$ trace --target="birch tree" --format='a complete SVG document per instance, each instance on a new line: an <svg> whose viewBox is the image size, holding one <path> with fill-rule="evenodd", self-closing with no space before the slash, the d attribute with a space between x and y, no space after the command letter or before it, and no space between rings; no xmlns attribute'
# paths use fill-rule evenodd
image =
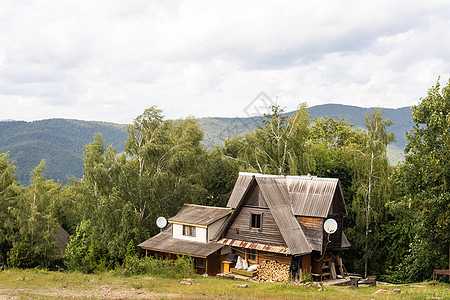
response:
<svg viewBox="0 0 450 300"><path fill-rule="evenodd" d="M388 179L391 171L387 158L387 146L395 140L394 133L388 133L387 128L393 124L390 119L383 119L383 113L380 109L376 108L373 113L367 113L365 124L367 131L361 132L362 136L362 143L355 145L354 153L357 194L353 203L353 209L357 214L356 221L359 228L363 229L363 248L364 276L367 277L369 269L369 262L370 258L374 258L375 249L373 249L375 242L371 241L370 237L371 233L376 237L376 232L381 220L384 216L385 203L389 198L389 191L390 187Z"/></svg>

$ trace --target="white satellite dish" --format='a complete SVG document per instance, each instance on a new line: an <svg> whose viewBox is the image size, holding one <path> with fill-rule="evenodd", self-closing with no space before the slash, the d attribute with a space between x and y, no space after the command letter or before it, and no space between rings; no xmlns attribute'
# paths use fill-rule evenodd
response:
<svg viewBox="0 0 450 300"><path fill-rule="evenodd" d="M338 226L337 222L333 219L327 219L324 223L324 228L325 232L329 233L330 234L335 233L338 227Z"/></svg>
<svg viewBox="0 0 450 300"><path fill-rule="evenodd" d="M167 222L166 218L162 217L158 217L160 218L157 218L156 222L157 226L161 229L165 228L167 224Z"/></svg>

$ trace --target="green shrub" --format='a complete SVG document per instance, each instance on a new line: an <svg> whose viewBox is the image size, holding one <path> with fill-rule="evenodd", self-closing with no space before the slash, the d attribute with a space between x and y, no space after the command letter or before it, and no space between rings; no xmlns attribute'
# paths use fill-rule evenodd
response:
<svg viewBox="0 0 450 300"><path fill-rule="evenodd" d="M34 266L35 257L33 252L31 251L29 243L24 242L20 242L16 244L9 250L8 254L7 263L9 267L22 268L29 268Z"/></svg>
<svg viewBox="0 0 450 300"><path fill-rule="evenodd" d="M192 257L186 256L180 256L175 260L163 260L147 257L141 259L136 255L131 256L127 256L124 261L123 268L124 273L126 276L135 275L141 275L145 274L150 275L155 277L168 278L182 278L191 276L195 274L195 270Z"/></svg>

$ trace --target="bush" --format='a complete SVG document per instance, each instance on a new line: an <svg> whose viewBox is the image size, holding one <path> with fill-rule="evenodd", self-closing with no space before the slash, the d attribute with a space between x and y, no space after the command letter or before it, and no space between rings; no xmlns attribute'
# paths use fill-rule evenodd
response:
<svg viewBox="0 0 450 300"><path fill-rule="evenodd" d="M31 251L29 243L24 242L20 242L18 243L12 247L8 253L7 263L9 267L22 268L29 268L34 266L35 257L33 252Z"/></svg>
<svg viewBox="0 0 450 300"><path fill-rule="evenodd" d="M126 276L135 275L141 275L145 274L150 275L155 277L168 278L182 278L191 276L195 274L195 270L193 260L190 256L180 256L175 260L163 260L147 257L139 259L137 255L131 256L126 256L123 266L124 273Z"/></svg>

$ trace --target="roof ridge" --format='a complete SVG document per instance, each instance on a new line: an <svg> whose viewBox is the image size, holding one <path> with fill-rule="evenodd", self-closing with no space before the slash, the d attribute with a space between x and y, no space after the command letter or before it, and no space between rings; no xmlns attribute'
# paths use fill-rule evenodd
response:
<svg viewBox="0 0 450 300"><path fill-rule="evenodd" d="M251 176L263 178L285 178L300 179L311 180L336 181L340 180L338 178L320 177L316 176L304 175L286 175L266 174L259 173L245 172L239 172L239 176Z"/></svg>
<svg viewBox="0 0 450 300"><path fill-rule="evenodd" d="M205 208L222 209L227 210L231 210L231 208L227 207L220 207L212 206L200 205L196 204L184 203L183 206L201 207Z"/></svg>

